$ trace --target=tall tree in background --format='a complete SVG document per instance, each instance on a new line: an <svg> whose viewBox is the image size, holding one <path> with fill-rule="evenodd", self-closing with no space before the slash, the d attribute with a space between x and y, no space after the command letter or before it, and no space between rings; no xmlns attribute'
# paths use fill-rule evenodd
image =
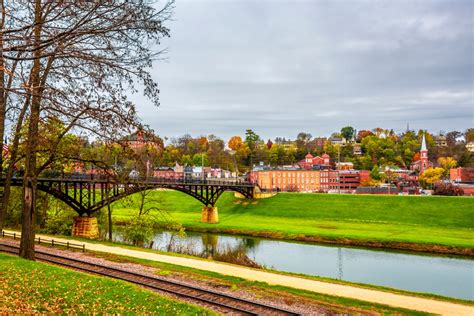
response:
<svg viewBox="0 0 474 316"><path fill-rule="evenodd" d="M252 129L248 129L246 130L245 139L245 143L248 147L250 151L249 158L249 165L251 169L253 166L255 156L257 147L260 140L260 138Z"/></svg>
<svg viewBox="0 0 474 316"><path fill-rule="evenodd" d="M348 141L352 140L352 139L355 135L355 129L351 126L346 126L341 129L341 135Z"/></svg>

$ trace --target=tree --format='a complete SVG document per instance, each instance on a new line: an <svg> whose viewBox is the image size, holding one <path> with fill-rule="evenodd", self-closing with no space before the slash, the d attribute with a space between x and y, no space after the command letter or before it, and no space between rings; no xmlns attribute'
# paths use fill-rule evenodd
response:
<svg viewBox="0 0 474 316"><path fill-rule="evenodd" d="M423 188L433 188L434 183L440 180L445 172L443 168L435 168L431 167L427 169L419 176L419 181Z"/></svg>
<svg viewBox="0 0 474 316"><path fill-rule="evenodd" d="M354 128L350 126L346 126L341 129L341 135L348 141L353 139L355 133L355 129Z"/></svg>
<svg viewBox="0 0 474 316"><path fill-rule="evenodd" d="M465 141L466 143L470 142L474 142L474 128L470 128L466 130L464 134Z"/></svg>
<svg viewBox="0 0 474 316"><path fill-rule="evenodd" d="M456 143L458 138L461 137L462 134L458 131L451 131L446 134L446 141L449 147L450 146L454 146Z"/></svg>
<svg viewBox="0 0 474 316"><path fill-rule="evenodd" d="M167 3L162 10L158 11L144 1L124 2L101 1L97 2L82 1L72 2L34 0L9 2L5 4L3 12L9 20L2 30L3 57L3 61L17 62L11 91L15 93L10 99L17 109L22 109L21 104L26 104L28 119L25 153L25 162L22 234L20 256L34 259L34 230L36 198L36 184L38 175L57 159L59 153L57 145L69 131L74 130L97 135L111 139L120 135L128 128L140 126L134 105L127 101L126 90L135 90L134 83L139 82L144 88L145 95L158 105L158 89L149 72L149 67L158 54L150 44L159 42L160 38L168 35L168 29L161 23L170 16L171 3ZM66 124L64 132L58 135L45 162L38 166L38 130L40 122L46 115L55 116Z"/></svg>
<svg viewBox="0 0 474 316"><path fill-rule="evenodd" d="M359 142L361 142L365 137L375 135L369 130L362 130L358 131L356 139Z"/></svg>
<svg viewBox="0 0 474 316"><path fill-rule="evenodd" d="M457 161L452 157L439 157L437 161L440 166L440 167L444 169L444 176L449 176L449 173L451 168L455 168L457 165Z"/></svg>
<svg viewBox="0 0 474 316"><path fill-rule="evenodd" d="M230 138L228 142L228 147L233 150L236 151L240 149L243 145L244 144L241 137L239 136L234 136Z"/></svg>
<svg viewBox="0 0 474 316"><path fill-rule="evenodd" d="M251 169L253 165L253 160L255 156L255 152L257 147L258 142L260 141L260 137L252 130L247 128L245 136L245 143L248 147L250 151L249 158L249 165Z"/></svg>
<svg viewBox="0 0 474 316"><path fill-rule="evenodd" d="M195 154L192 159L192 164L195 166L200 166L204 167L205 166L209 166L209 159L207 153L197 153L199 154Z"/></svg>

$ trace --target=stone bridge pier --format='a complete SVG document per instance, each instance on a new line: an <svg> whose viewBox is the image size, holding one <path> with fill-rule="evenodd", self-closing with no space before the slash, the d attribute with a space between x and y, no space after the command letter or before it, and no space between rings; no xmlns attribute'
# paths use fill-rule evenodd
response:
<svg viewBox="0 0 474 316"><path fill-rule="evenodd" d="M72 234L73 236L82 237L93 239L99 238L99 233L97 217L87 217L77 216L73 219L73 223Z"/></svg>
<svg viewBox="0 0 474 316"><path fill-rule="evenodd" d="M205 223L209 223L213 224L218 223L218 210L216 206L203 206L202 211L201 222Z"/></svg>

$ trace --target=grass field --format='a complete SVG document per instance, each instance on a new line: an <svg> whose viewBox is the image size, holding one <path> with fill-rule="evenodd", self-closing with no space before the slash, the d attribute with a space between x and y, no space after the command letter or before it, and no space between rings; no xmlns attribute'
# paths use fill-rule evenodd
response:
<svg viewBox="0 0 474 316"><path fill-rule="evenodd" d="M200 223L202 205L196 200L182 193L174 191L153 191L150 195L152 200L161 200L155 205L165 211L169 219L181 223L189 229L233 233L291 239L321 241L384 247L404 248L436 251L437 246L463 248L468 252L474 249L474 198L466 197L343 195L282 193L271 198L254 201L236 199L231 192L223 194L217 204L220 222L216 224ZM128 204L119 201L114 204L113 218L117 222L126 222L137 213L136 203ZM405 244L412 244L410 248Z"/></svg>
<svg viewBox="0 0 474 316"><path fill-rule="evenodd" d="M78 314L140 314L179 315L214 314L199 307L179 302L159 296L154 293L125 282L81 273L41 263L29 261L0 253L0 314L67 314L71 313Z"/></svg>

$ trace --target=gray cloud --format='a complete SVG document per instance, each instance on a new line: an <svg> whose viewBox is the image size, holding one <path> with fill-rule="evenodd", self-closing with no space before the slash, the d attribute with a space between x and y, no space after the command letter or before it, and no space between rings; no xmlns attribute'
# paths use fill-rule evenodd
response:
<svg viewBox="0 0 474 316"><path fill-rule="evenodd" d="M473 16L473 2L467 1L287 1L177 1L174 20L168 23L172 34L171 38L164 41L162 47L168 47L167 60L155 62L153 74L161 89L161 107L155 108L141 96L133 95L143 119L161 135L167 136L213 134L226 138L251 128L265 138L282 136L294 138L300 130L324 136L349 124L359 129L380 126L402 131L409 121L411 127L428 129L433 131L457 129L461 130L473 126L474 51Z"/></svg>

